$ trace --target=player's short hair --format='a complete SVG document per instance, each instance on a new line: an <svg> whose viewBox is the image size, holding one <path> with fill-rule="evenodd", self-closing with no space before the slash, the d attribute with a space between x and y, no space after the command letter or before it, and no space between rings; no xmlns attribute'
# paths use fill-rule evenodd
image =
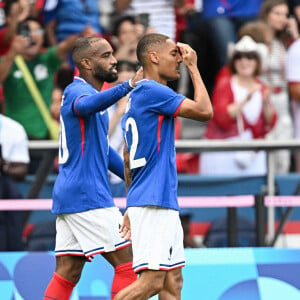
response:
<svg viewBox="0 0 300 300"><path fill-rule="evenodd" d="M93 37L79 37L76 41L74 46L72 50L72 58L75 64L78 69L81 69L81 59L85 58L89 58L93 56L92 49L92 44L100 40L104 40L103 39L102 37L91 36Z"/></svg>
<svg viewBox="0 0 300 300"><path fill-rule="evenodd" d="M147 34L142 37L138 43L137 48L137 57L139 61L142 66L145 65L146 61L146 55L148 51L153 50L157 50L157 48L166 42L169 38L168 36L162 34L154 33L150 33L152 34Z"/></svg>

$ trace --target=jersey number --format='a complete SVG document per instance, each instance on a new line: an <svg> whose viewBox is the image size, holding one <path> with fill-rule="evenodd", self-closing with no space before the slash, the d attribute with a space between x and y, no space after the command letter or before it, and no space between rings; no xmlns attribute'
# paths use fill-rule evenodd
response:
<svg viewBox="0 0 300 300"><path fill-rule="evenodd" d="M68 151L66 136L64 123L62 118L60 115L60 127L59 144L59 164L63 164L68 160L69 154L69 149Z"/></svg>
<svg viewBox="0 0 300 300"><path fill-rule="evenodd" d="M146 164L146 160L145 157L135 159L135 155L137 150L139 139L138 131L137 126L135 120L131 117L127 119L126 124L126 133L129 129L129 125L131 127L132 137L132 143L129 154L130 166L131 169L133 169L141 167L145 165Z"/></svg>

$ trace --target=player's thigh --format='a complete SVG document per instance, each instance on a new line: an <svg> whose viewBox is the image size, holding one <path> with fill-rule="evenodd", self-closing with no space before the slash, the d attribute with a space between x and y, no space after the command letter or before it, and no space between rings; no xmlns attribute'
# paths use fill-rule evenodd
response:
<svg viewBox="0 0 300 300"><path fill-rule="evenodd" d="M182 268L177 268L179 269L174 269L167 272L162 291L161 290L159 299L162 300L170 300L181 299L181 291L183 284Z"/></svg>
<svg viewBox="0 0 300 300"><path fill-rule="evenodd" d="M133 257L132 254L132 249L131 245L129 245L125 247L115 251L110 252L102 253L102 255L111 265L115 267L122 264L130 262L132 262Z"/></svg>

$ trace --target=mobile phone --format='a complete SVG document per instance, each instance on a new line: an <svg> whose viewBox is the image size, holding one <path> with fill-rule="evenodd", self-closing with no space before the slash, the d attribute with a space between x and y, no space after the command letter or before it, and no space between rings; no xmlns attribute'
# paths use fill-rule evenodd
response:
<svg viewBox="0 0 300 300"><path fill-rule="evenodd" d="M147 13L142 13L138 15L138 20L140 24L142 24L145 28L146 29L148 28L149 24L149 14Z"/></svg>
<svg viewBox="0 0 300 300"><path fill-rule="evenodd" d="M19 35L23 35L21 36L28 37L29 39L30 35L30 29L28 24L24 22L19 22L21 23L18 23L17 30L17 34Z"/></svg>

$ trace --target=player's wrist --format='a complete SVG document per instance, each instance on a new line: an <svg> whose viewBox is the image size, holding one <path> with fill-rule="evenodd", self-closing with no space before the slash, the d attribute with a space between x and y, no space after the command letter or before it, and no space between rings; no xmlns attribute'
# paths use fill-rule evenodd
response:
<svg viewBox="0 0 300 300"><path fill-rule="evenodd" d="M128 83L132 90L135 86L135 85L132 81L132 79L130 79L129 78Z"/></svg>

